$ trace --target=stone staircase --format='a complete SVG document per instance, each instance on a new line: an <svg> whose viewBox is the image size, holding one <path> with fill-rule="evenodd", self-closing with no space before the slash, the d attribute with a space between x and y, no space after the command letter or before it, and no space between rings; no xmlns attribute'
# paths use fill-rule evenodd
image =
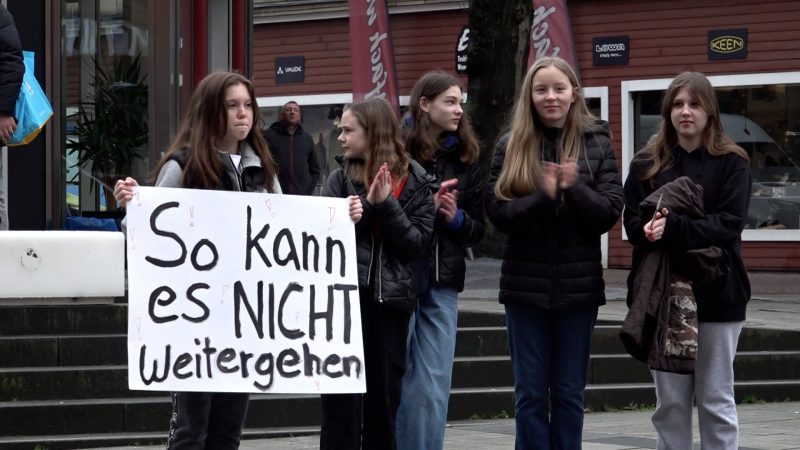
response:
<svg viewBox="0 0 800 450"><path fill-rule="evenodd" d="M126 355L126 308L124 304L100 305L20 306L0 306L0 449L68 449L164 443L171 409L167 393L131 391L127 388ZM513 382L503 315L462 311L460 315L449 420L513 416ZM748 328L743 331L735 364L737 400L800 400L800 332ZM618 324L599 324L595 331L586 399L587 408L595 411L655 404L655 395L647 367L627 356L617 336ZM252 395L244 437L256 438L314 433L319 429L319 401L316 395Z"/></svg>

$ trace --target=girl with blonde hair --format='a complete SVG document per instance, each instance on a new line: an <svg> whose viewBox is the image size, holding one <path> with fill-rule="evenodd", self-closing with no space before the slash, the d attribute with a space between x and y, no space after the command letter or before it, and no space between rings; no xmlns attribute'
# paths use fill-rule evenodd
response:
<svg viewBox="0 0 800 450"><path fill-rule="evenodd" d="M511 118L510 131L498 140L491 166L486 204L488 217L497 228L508 235L503 258L499 301L505 305L510 350L515 378L516 449L580 449L584 404L583 400L592 332L599 308L605 301L600 242L602 234L610 230L619 217L622 207L622 188L607 124L596 119L588 112L574 71L563 59L546 56L536 61L525 76Z"/></svg>

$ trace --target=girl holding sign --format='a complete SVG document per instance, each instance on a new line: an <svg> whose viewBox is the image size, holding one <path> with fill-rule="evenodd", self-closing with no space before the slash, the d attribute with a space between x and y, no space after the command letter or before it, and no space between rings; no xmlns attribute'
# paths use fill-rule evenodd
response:
<svg viewBox="0 0 800 450"><path fill-rule="evenodd" d="M158 165L155 186L187 188L280 193L276 166L260 132L253 130L254 125L260 124L261 118L252 83L241 75L229 72L214 72L200 82L193 94L188 112L174 141ZM245 393L178 392L172 394L172 412L167 446L169 450L202 448L226 450L238 448L247 410L249 395ZM116 182L114 193L115 198L122 207L132 199L137 181L130 177Z"/></svg>
<svg viewBox="0 0 800 450"><path fill-rule="evenodd" d="M432 181L421 166L409 158L403 147L395 113L385 100L375 97L347 106L342 115L340 140L344 154L343 167L332 171L326 183L325 196L351 198L351 216L355 222L359 287L367 390L366 394L322 395L322 426L320 440L320 450L395 450L395 418L400 399L401 385L406 366L406 345L410 315L416 304L416 270L414 263L427 255L434 224L433 196L430 187Z"/></svg>
<svg viewBox="0 0 800 450"><path fill-rule="evenodd" d="M591 337L600 305L605 303L603 272L601 261L601 235L610 230L620 216L623 204L623 191L607 124L596 120L588 111L574 71L562 58L545 57L536 61L525 76L512 114L509 133L498 140L491 165L486 206L488 216L498 229L508 234L503 260L499 299L505 306L511 358L515 379L516 449L580 449L584 409L583 395L587 377Z"/></svg>
<svg viewBox="0 0 800 450"><path fill-rule="evenodd" d="M412 90L409 105L409 115L405 118L407 151L440 183L434 195L434 204L437 211L432 251L428 257L429 264L420 283L419 303L412 320L408 353L408 369L403 380L402 398L397 417L397 445L399 450L442 450L455 348L457 317L457 296L464 286L466 266L465 249L477 244L485 234L482 201L484 188L478 161L479 147L467 117L461 107L462 89L458 80L447 72L433 71L422 76Z"/></svg>

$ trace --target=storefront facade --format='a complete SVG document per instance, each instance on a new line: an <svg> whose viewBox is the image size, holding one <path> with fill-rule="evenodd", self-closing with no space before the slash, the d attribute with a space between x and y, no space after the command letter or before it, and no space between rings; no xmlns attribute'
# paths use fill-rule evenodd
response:
<svg viewBox="0 0 800 450"><path fill-rule="evenodd" d="M747 1L672 1L644 2L632 0L607 1L569 0L568 7L582 83L592 110L611 124L623 177L635 151L647 141L657 121L661 95L673 76L685 70L704 72L716 87L726 132L750 153L753 176L753 195L743 236L745 261L751 269L800 270L800 58L799 3L783 0L763 4ZM254 50L253 77L267 122L276 119L279 106L289 100L297 100L303 108L303 123L318 143L318 157L330 166L337 151L336 121L343 105L351 100L347 5L345 1L306 2L293 6L281 1L254 1ZM445 1L406 2L401 0L388 3L402 105L417 77L431 68L456 72L455 55L461 32L467 23L467 2ZM630 249L619 223L608 235L604 252L609 267L628 267L630 260ZM283 84L276 73L282 61L302 62L303 80Z"/></svg>
<svg viewBox="0 0 800 450"><path fill-rule="evenodd" d="M115 206L108 193L115 178L131 175L145 182L173 136L181 113L197 81L213 70L233 68L249 75L252 13L251 2L246 0L7 0L7 7L15 19L24 49L36 52L36 75L51 101L55 113L42 134L28 146L8 150L9 184L9 208L11 229L43 230L64 228L68 216L99 217L114 215Z"/></svg>

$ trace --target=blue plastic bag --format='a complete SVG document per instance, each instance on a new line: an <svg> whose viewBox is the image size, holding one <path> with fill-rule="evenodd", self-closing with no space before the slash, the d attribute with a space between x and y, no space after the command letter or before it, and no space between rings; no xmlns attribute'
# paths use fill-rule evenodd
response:
<svg viewBox="0 0 800 450"><path fill-rule="evenodd" d="M34 75L34 52L23 51L25 70L19 96L16 103L14 115L17 122L17 127L7 142L8 146L24 145L30 143L41 131L54 112L50 103Z"/></svg>
<svg viewBox="0 0 800 450"><path fill-rule="evenodd" d="M66 230L89 231L120 231L114 219L110 218L99 218L75 216L69 216L65 218L64 229Z"/></svg>

